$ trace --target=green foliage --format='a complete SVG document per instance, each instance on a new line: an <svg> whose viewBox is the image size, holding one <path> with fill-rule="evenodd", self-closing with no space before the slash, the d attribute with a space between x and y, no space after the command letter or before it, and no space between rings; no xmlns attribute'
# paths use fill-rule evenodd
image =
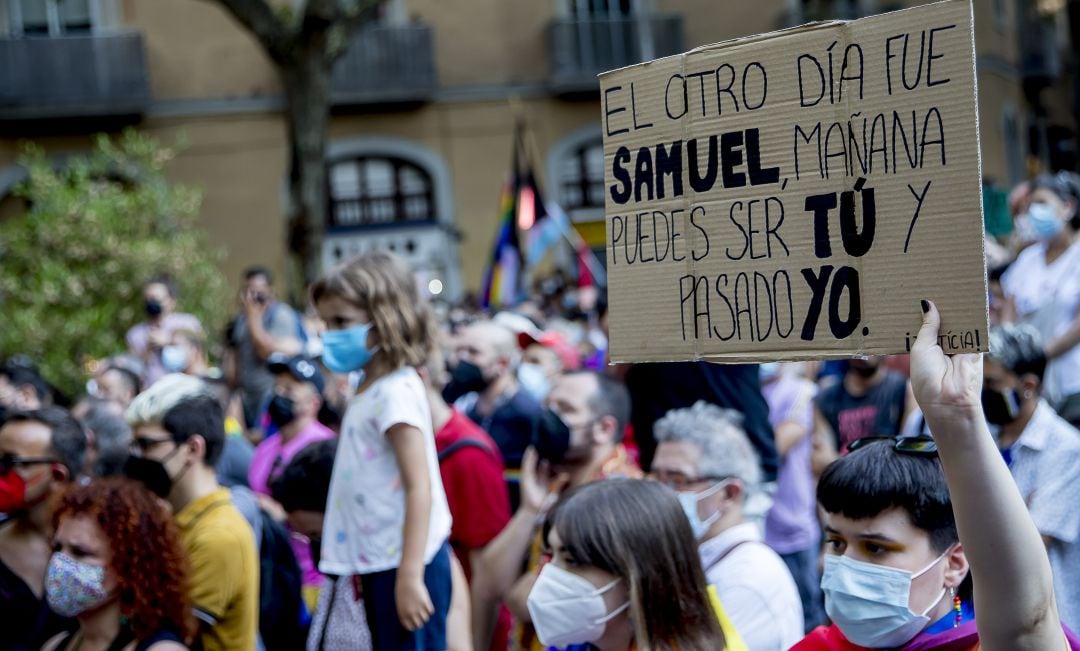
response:
<svg viewBox="0 0 1080 651"><path fill-rule="evenodd" d="M206 235L194 225L201 199L198 191L168 183L163 171L175 152L144 136L129 130L115 140L100 135L91 154L67 162L63 169L54 169L40 148L27 144L21 162L30 176L17 192L29 205L25 215L0 222L0 358L21 352L37 362L44 377L70 396L78 393L86 380L85 367L91 361L125 351L126 329L145 318L141 296L142 284L157 274L170 273L179 287L178 310L195 314L208 332L218 332L226 315L225 282L216 264L224 253L209 245Z"/></svg>

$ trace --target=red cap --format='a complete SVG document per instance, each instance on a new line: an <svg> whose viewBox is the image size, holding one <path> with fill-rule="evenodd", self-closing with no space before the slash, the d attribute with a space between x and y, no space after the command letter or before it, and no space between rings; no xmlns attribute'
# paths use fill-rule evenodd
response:
<svg viewBox="0 0 1080 651"><path fill-rule="evenodd" d="M551 331L541 333L535 337L526 332L520 333L518 337L519 347L524 350L534 343L552 349L559 357L563 365L564 370L575 370L579 368L581 362L579 352L567 340L561 333Z"/></svg>

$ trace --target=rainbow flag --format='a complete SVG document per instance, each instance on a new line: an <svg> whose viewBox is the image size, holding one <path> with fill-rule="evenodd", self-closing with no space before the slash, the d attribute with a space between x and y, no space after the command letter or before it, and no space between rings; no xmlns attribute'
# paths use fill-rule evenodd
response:
<svg viewBox="0 0 1080 651"><path fill-rule="evenodd" d="M521 178L519 174L519 163L520 131L515 136L512 169L500 195L499 208L500 221L491 260L485 272L482 286L481 299L484 308L497 308L514 306L519 300L521 291L520 282L522 267L522 253L518 233L517 222L521 191Z"/></svg>

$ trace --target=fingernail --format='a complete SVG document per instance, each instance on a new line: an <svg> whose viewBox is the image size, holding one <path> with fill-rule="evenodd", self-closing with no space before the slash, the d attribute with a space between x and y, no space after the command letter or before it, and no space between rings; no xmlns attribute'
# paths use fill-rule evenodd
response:
<svg viewBox="0 0 1080 651"><path fill-rule="evenodd" d="M924 299L920 301L922 310L925 314L929 312L930 306L927 300Z"/></svg>

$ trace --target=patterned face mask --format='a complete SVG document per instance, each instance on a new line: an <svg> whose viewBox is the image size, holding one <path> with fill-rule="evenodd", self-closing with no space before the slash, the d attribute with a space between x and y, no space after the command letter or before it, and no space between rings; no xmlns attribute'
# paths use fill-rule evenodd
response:
<svg viewBox="0 0 1080 651"><path fill-rule="evenodd" d="M99 606L109 600L110 594L104 589L105 567L80 562L61 552L55 552L51 558L46 576L45 589L47 601L52 610L63 617L73 617Z"/></svg>

